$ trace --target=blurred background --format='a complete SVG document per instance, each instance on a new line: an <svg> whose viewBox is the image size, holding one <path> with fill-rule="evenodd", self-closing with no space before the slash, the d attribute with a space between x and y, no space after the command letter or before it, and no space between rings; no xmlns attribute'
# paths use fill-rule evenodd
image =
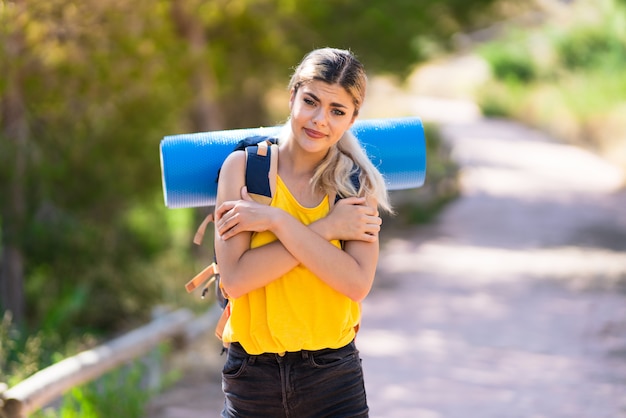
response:
<svg viewBox="0 0 626 418"><path fill-rule="evenodd" d="M428 181L418 198L403 199L395 223L428 223L457 193L456 168L437 130L451 108L437 106L438 100L453 100L462 108L487 116L510 118L544 131L564 142L582 146L626 169L626 2L622 0L464 0L334 0L330 1L286 0L39 0L0 0L0 348L0 381L12 385L51 363L148 321L154 306L188 307L200 313L208 304L184 292L183 284L211 260L210 236L202 248L193 248L191 238L205 211L197 209L168 210L163 203L158 147L163 135L273 125L284 121L288 113L287 81L293 68L310 49L327 46L351 49L365 65L371 81L363 117L425 116L429 151ZM448 77L443 72L451 64L457 70ZM416 109L416 99L433 98Z"/></svg>

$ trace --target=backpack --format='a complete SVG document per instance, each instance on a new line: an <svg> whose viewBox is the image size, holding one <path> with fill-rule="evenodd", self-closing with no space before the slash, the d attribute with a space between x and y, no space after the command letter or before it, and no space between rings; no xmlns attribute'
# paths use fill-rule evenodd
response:
<svg viewBox="0 0 626 418"><path fill-rule="evenodd" d="M246 151L246 162L245 183L248 193L253 200L261 204L270 205L275 188L278 160L278 151L277 138L261 136L253 136L241 140L234 148L232 152L239 151ZM216 300L222 309L222 313L217 323L215 330L216 337L221 340L224 327L230 315L230 306L228 302L228 296L220 285L218 264L214 253L214 261L184 285L189 294L204 285L201 296L204 300L211 285L216 283ZM214 214L209 213L198 228L193 241L197 245L201 244L208 224L214 221ZM360 170L356 169L352 173L350 177L352 183L357 191L360 187ZM336 204L343 196L337 195L331 204ZM215 182L219 180L219 173Z"/></svg>

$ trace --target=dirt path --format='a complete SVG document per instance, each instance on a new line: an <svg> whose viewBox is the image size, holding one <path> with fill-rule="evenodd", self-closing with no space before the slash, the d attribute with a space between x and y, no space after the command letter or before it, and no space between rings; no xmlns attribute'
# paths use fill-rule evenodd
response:
<svg viewBox="0 0 626 418"><path fill-rule="evenodd" d="M477 119L444 125L444 133L461 168L462 196L443 212L434 225L386 234L375 288L364 304L363 326L357 341L362 354L372 417L407 418L626 417L626 195L620 188L623 173L586 151L554 142L538 133L510 122ZM174 418L218 416L221 403L219 376L220 359L211 336L207 341L187 352L187 361L197 365L178 385L153 402L149 417Z"/></svg>
<svg viewBox="0 0 626 418"><path fill-rule="evenodd" d="M390 238L382 253L376 287L364 304L364 322L358 341L362 353L372 417L415 418L466 417L626 417L626 234L626 193L617 191L623 181L621 172L586 151L553 142L540 134L510 122L479 120L472 122L445 125L444 132L461 167L462 197L447 208L434 226L416 229Z"/></svg>

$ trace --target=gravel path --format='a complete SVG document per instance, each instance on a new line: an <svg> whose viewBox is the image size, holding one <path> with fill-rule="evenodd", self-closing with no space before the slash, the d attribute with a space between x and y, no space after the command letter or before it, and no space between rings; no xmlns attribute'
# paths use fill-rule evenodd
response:
<svg viewBox="0 0 626 418"><path fill-rule="evenodd" d="M540 418L626 417L626 192L622 191L623 173L594 155L575 147L559 144L537 132L507 121L466 118L465 122L444 124L443 133L461 167L461 198L450 204L433 225L408 229L384 231L381 258L375 287L365 302L363 325L356 341L362 353L372 417L409 418ZM219 384L221 362L213 336L187 351L184 363L195 365L181 382L152 403L148 416L161 418L218 417L222 400Z"/></svg>
<svg viewBox="0 0 626 418"><path fill-rule="evenodd" d="M461 168L462 197L448 207L433 226L414 229L390 238L382 250L377 287L365 302L363 328L357 339L362 354L372 417L414 418L495 417L626 417L626 193L619 190L623 180L621 172L593 155L578 148L556 143L539 133L510 122L479 119L473 122L445 125L444 134Z"/></svg>

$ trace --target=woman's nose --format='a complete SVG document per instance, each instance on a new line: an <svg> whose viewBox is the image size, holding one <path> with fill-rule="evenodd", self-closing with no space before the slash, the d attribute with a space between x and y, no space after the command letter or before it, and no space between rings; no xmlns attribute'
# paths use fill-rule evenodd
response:
<svg viewBox="0 0 626 418"><path fill-rule="evenodd" d="M325 126L326 124L326 115L324 110L322 109L318 109L316 113L315 113L313 117L313 121L315 124Z"/></svg>

